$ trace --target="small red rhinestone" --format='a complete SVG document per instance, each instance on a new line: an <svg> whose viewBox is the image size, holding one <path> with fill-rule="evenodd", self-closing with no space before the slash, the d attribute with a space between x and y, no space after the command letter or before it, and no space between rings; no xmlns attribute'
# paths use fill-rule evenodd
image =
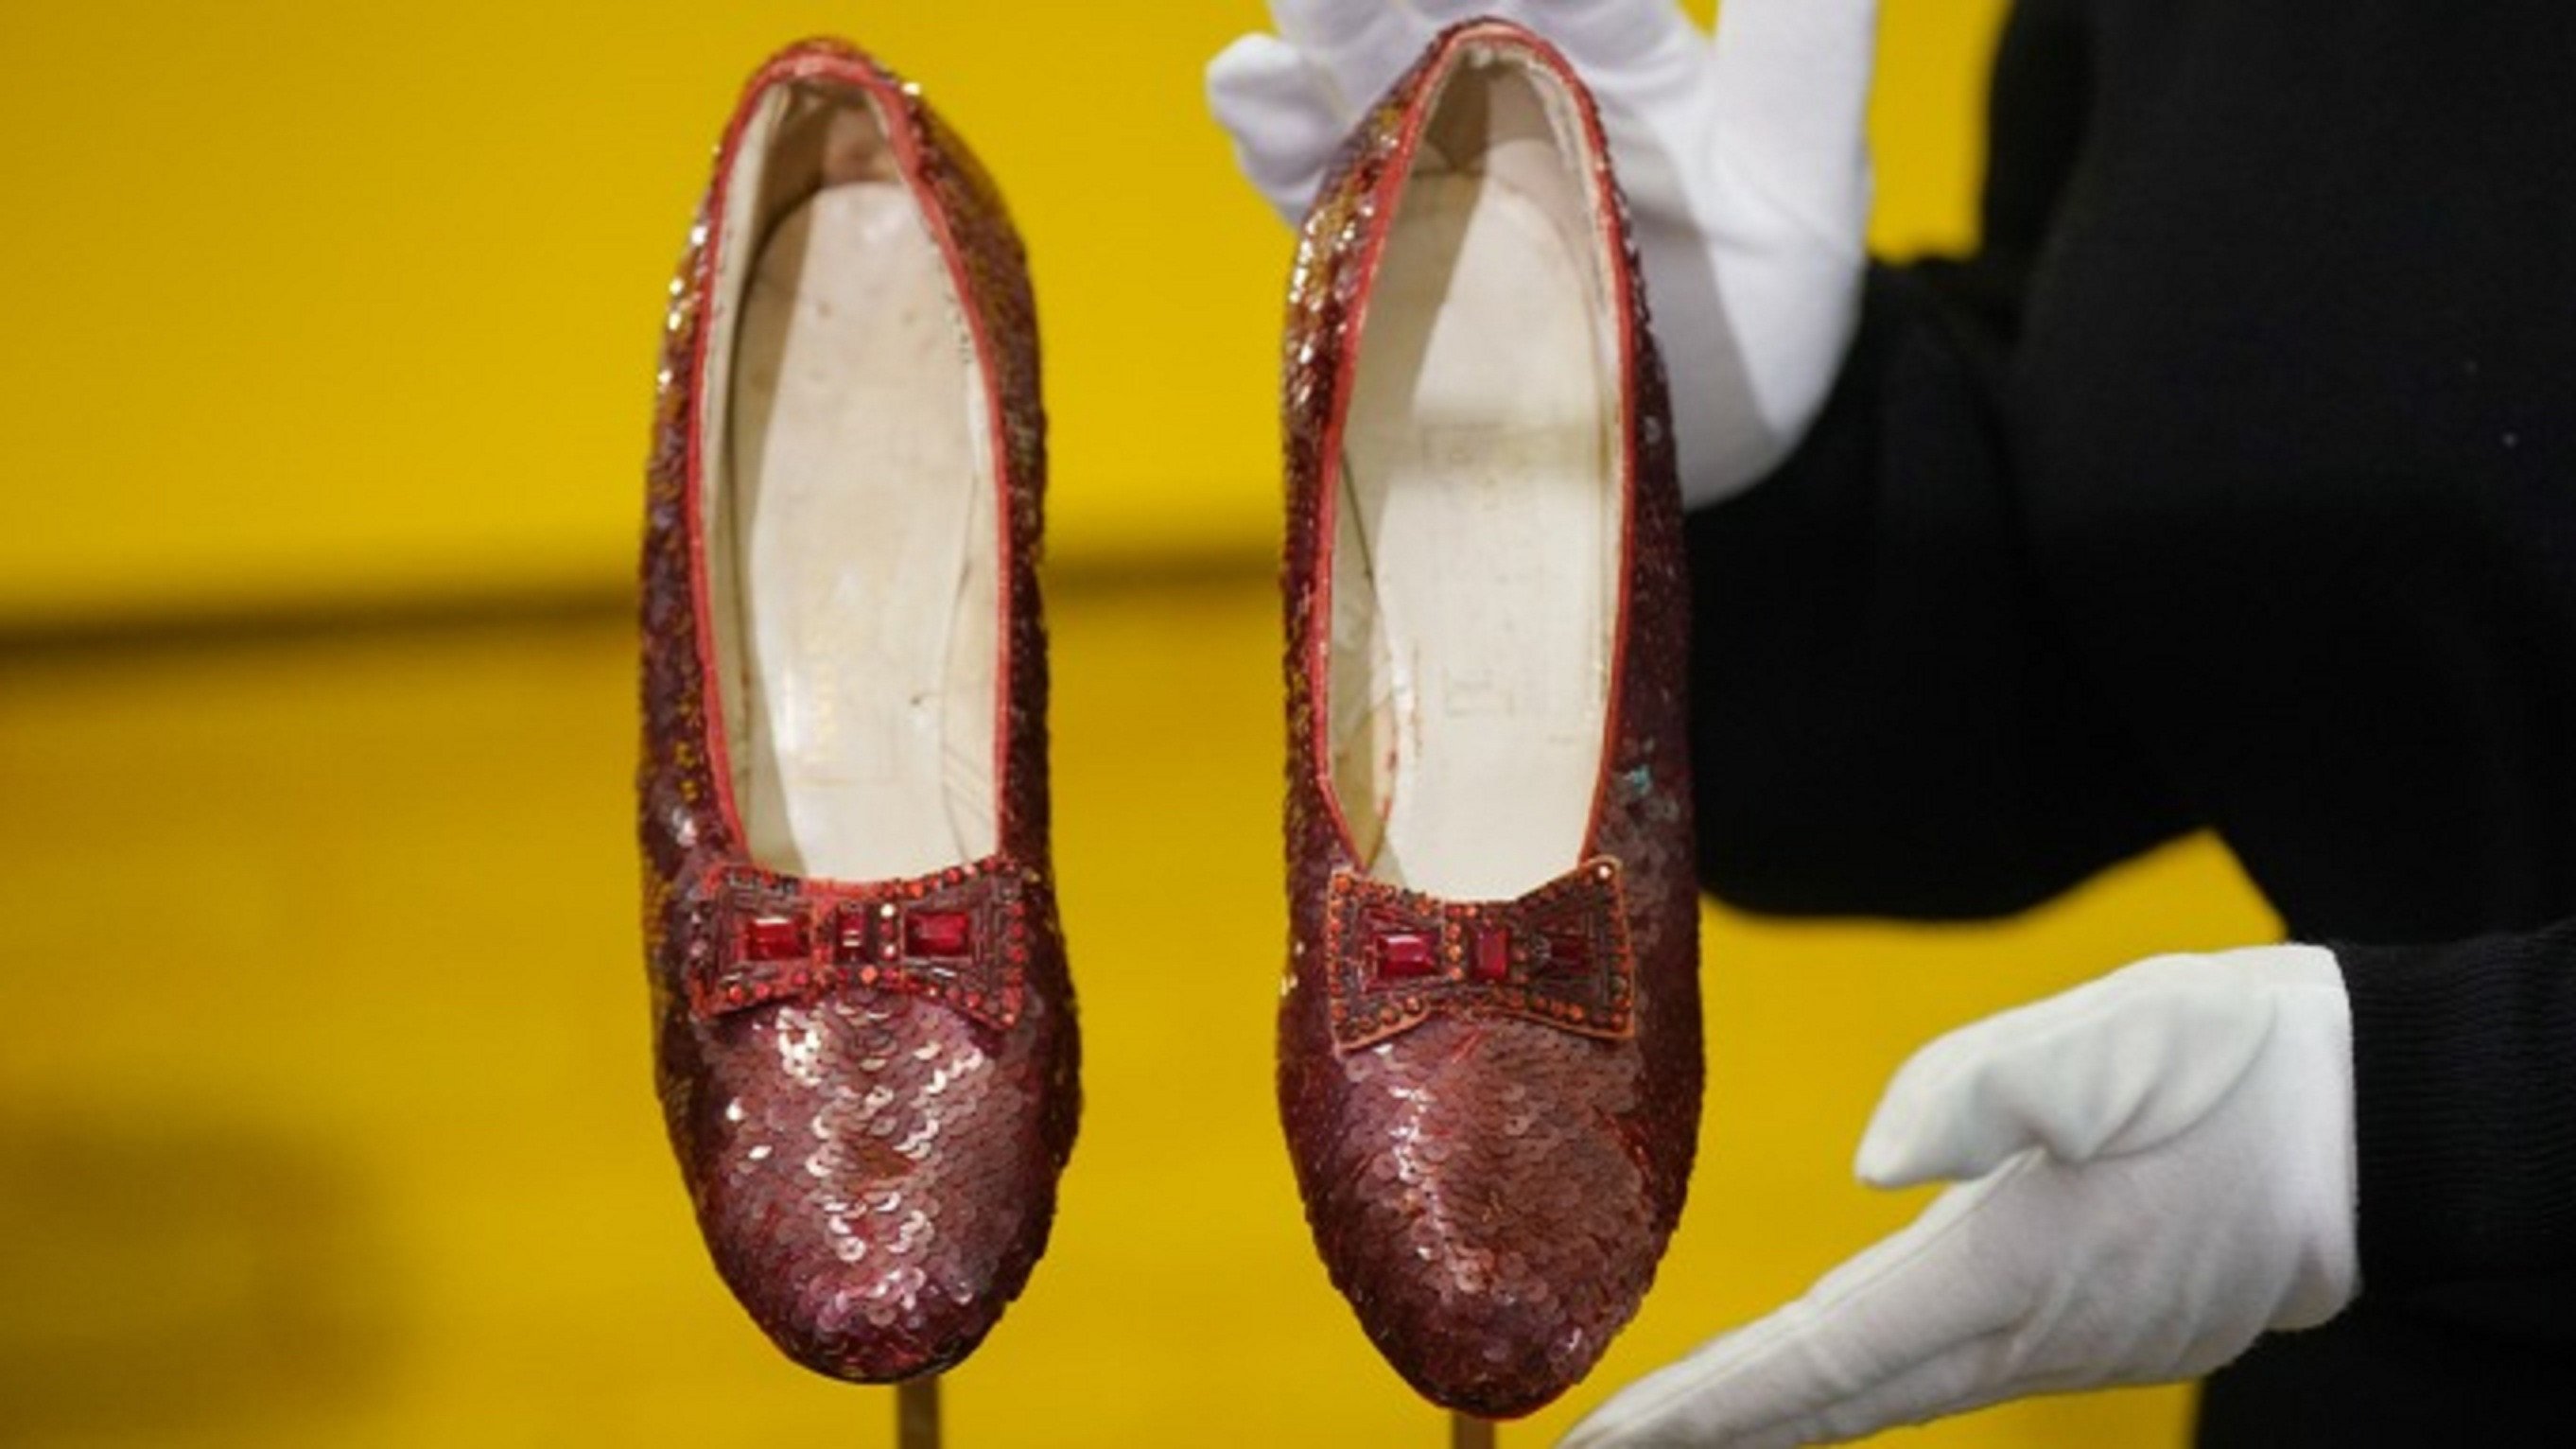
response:
<svg viewBox="0 0 2576 1449"><path fill-rule="evenodd" d="M906 913L904 920L904 945L906 954L916 957L938 959L962 958L971 954L973 942L972 918L967 912L914 910Z"/></svg>
<svg viewBox="0 0 2576 1449"><path fill-rule="evenodd" d="M837 958L844 961L864 958L868 953L868 913L864 906L843 906L837 914L835 929L835 950Z"/></svg>
<svg viewBox="0 0 2576 1449"><path fill-rule="evenodd" d="M1379 981L1425 977L1435 974L1437 967L1435 944L1430 936L1418 930L1381 930L1375 942L1375 971Z"/></svg>

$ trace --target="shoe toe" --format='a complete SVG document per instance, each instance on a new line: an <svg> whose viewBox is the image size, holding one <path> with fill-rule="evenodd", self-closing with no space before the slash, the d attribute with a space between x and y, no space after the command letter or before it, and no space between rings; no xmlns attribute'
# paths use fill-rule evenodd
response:
<svg viewBox="0 0 2576 1449"><path fill-rule="evenodd" d="M1640 1079L1634 1052L1523 1021L1444 1020L1341 1058L1338 1126L1310 1191L1310 1208L1328 1265L1377 1346L1417 1390L1446 1407L1496 1418L1525 1415L1556 1397L1588 1371L1643 1299L1664 1241L1634 1129Z"/></svg>
<svg viewBox="0 0 2576 1449"><path fill-rule="evenodd" d="M723 1276L761 1327L797 1362L838 1379L884 1382L939 1371L965 1358L1023 1285L1048 1233L1057 1160L1045 1134L1047 1085L1031 1054L1003 1052L992 1036L944 1009L904 998L837 997L750 1014L713 1043L705 1079L715 1089L695 1106L705 1151L693 1155L701 1220Z"/></svg>

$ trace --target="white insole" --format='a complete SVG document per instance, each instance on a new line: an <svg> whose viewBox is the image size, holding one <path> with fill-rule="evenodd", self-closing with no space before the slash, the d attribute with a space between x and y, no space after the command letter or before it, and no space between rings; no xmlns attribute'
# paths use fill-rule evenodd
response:
<svg viewBox="0 0 2576 1449"><path fill-rule="evenodd" d="M997 601L993 482L980 380L945 261L904 185L888 179L827 186L779 220L753 265L736 326L727 489L734 568L739 735L730 742L737 802L753 857L770 867L850 882L912 876L992 851Z"/></svg>
<svg viewBox="0 0 2576 1449"><path fill-rule="evenodd" d="M1603 350L1591 261L1532 197L1489 175L1423 173L1408 180L1398 227L1379 266L1346 433L1335 559L1332 709L1337 794L1375 876L1453 898L1503 898L1521 893L1572 867L1582 851L1604 741L1618 517L1609 428L1618 395Z"/></svg>

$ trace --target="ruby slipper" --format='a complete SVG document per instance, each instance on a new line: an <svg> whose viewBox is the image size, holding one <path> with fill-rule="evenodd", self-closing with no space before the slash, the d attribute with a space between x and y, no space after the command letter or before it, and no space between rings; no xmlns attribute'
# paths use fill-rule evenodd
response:
<svg viewBox="0 0 2576 1449"><path fill-rule="evenodd" d="M1582 1377L1637 1308L1679 1213L1695 1144L1701 1065L1684 680L1687 606L1667 405L1624 215L1593 106L1565 61L1526 30L1485 20L1446 31L1358 128L1308 216L1300 242L1287 344L1290 970L1280 1015L1279 1100L1319 1251L1371 1339L1415 1388L1447 1407L1495 1418L1531 1412Z"/></svg>
<svg viewBox="0 0 2576 1449"><path fill-rule="evenodd" d="M714 1262L753 1318L798 1362L835 1377L878 1382L927 1374L963 1359L1021 1288L1044 1245L1077 1114L1076 1034L1050 875L1044 722L1046 669L1035 573L1044 464L1033 311L1021 247L990 181L914 90L848 45L817 40L786 49L754 75L727 130L668 318L643 562L644 761L639 776L647 953L665 1120Z"/></svg>

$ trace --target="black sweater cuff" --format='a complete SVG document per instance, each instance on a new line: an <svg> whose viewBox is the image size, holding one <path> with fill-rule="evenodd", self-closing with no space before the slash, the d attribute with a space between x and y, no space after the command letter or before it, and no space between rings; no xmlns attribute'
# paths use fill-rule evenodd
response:
<svg viewBox="0 0 2576 1449"><path fill-rule="evenodd" d="M2495 936L2439 947L2335 946L2351 1004L2354 1046L2359 1245L2363 1290L2373 1296L2420 1294L2496 1279L2566 1283L2576 1272L2576 922L2525 935Z"/></svg>

